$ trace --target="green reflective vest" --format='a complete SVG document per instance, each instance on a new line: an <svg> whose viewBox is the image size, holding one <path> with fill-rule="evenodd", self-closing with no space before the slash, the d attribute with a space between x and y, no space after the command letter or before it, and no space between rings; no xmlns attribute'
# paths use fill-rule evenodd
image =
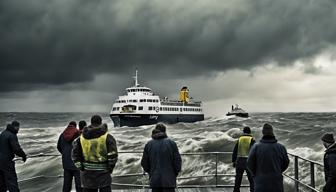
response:
<svg viewBox="0 0 336 192"><path fill-rule="evenodd" d="M105 133L105 134L97 138L89 139L85 139L82 134L80 137L80 141L82 149L82 151L84 159L83 165L85 170L107 170L108 168L107 157L108 153L107 150L106 141L108 133Z"/></svg>
<svg viewBox="0 0 336 192"><path fill-rule="evenodd" d="M247 136L243 135L245 136L241 136L238 141L238 151L237 156L239 157L243 157L247 158L249 153L251 141L252 141L252 136L246 135Z"/></svg>

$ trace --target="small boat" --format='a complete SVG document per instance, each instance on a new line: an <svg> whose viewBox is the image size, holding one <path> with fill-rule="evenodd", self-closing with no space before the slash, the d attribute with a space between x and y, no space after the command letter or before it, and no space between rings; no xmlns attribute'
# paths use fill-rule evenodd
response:
<svg viewBox="0 0 336 192"><path fill-rule="evenodd" d="M249 114L241 108L237 105L239 104L237 104L236 103L235 108L232 104L232 108L231 112L229 112L225 115L230 116L235 115L235 116L247 118L249 117Z"/></svg>

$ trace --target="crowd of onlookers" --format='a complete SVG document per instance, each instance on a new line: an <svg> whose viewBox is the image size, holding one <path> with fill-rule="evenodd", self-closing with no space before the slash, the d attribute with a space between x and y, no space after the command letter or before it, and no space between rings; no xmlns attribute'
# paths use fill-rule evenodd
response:
<svg viewBox="0 0 336 192"><path fill-rule="evenodd" d="M64 171L63 192L70 192L72 187L72 181L74 177L76 192L93 192L97 191L106 192L110 192L112 179L111 175L118 159L118 152L115 138L108 131L107 125L102 123L102 118L97 115L93 115L89 126L85 121L79 121L77 130L77 122L71 121L59 137L57 148L62 155L62 163ZM250 192L284 192L282 173L288 168L289 160L286 149L282 144L278 143L271 124L263 124L262 132L263 136L258 143L252 136L250 127L244 127L243 132L234 147L232 155L232 163L236 171L234 192L239 192L244 171L246 172L250 185ZM176 179L182 167L182 160L176 143L167 136L165 124L157 124L153 130L151 135L152 139L145 145L141 161L141 165L144 171L149 174L150 186L153 192L166 192L175 191L176 185ZM18 192L19 188L16 175L14 158L16 154L25 162L27 158L19 143L17 135L20 127L20 123L16 121L12 121L0 135L0 192ZM332 133L325 133L321 139L326 149L324 157L325 185L322 192L336 192L336 144Z"/></svg>

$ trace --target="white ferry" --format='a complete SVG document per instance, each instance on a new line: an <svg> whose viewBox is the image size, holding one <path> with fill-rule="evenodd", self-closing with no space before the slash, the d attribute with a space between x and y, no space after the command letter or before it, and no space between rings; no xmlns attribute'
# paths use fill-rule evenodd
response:
<svg viewBox="0 0 336 192"><path fill-rule="evenodd" d="M183 87L180 92L180 100L170 100L166 97L162 98L152 92L150 88L138 85L138 75L136 70L136 74L134 77L135 82L134 86L127 88L125 93L128 95L119 96L113 105L111 110L110 115L115 127L129 126L130 127L145 125L155 124L160 122L165 123L172 124L180 122L195 122L204 120L204 115L202 107L202 102L193 100L189 98L189 91L187 87Z"/></svg>

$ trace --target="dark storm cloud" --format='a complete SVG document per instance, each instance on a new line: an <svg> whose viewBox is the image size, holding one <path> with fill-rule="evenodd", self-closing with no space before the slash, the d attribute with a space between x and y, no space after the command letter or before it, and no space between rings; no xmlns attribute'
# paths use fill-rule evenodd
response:
<svg viewBox="0 0 336 192"><path fill-rule="evenodd" d="M329 47L334 45L336 40L336 26L333 21L336 17L335 2L331 0L283 0L279 1L269 0L189 1L122 0L118 1L108 0L89 1L81 0L51 0L47 1L39 0L26 1L12 0L2 0L0 4L0 90L4 92L16 90L38 89L48 85L61 85L69 83L86 82L92 81L97 74L107 73L114 74L130 74L137 67L147 79L189 77L200 75L207 75L217 71L223 71L234 68L241 69L248 69L257 65L272 61L284 66L298 59L309 58Z"/></svg>

